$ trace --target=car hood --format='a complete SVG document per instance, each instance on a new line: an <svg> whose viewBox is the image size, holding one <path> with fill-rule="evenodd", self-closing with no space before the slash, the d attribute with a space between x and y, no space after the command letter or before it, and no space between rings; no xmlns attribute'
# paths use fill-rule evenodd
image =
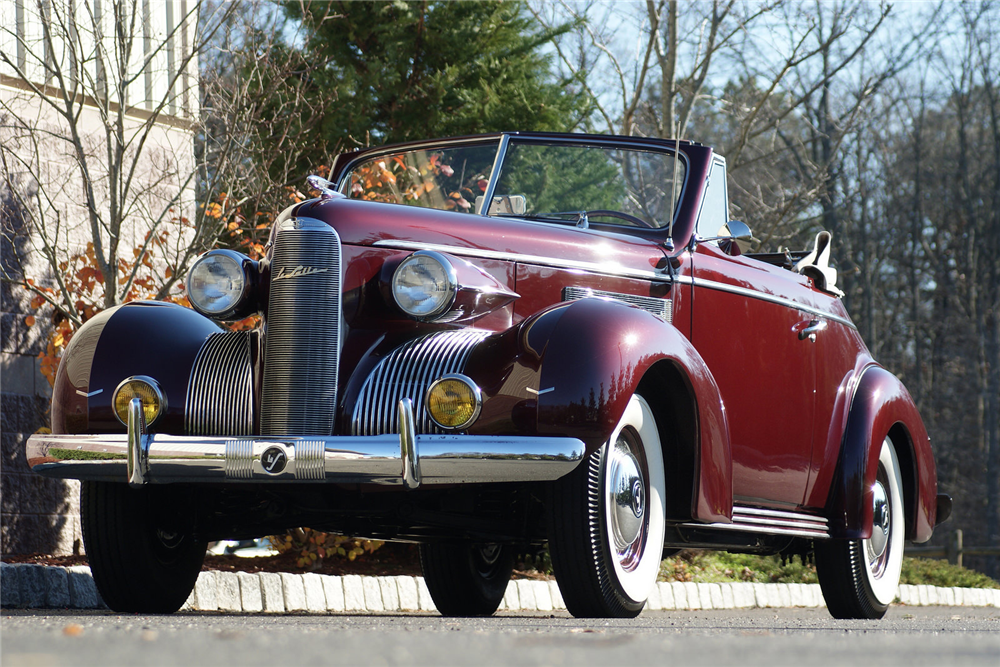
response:
<svg viewBox="0 0 1000 667"><path fill-rule="evenodd" d="M337 232L343 244L365 246L429 247L446 250L450 248L477 251L494 258L543 264L545 258L562 262L621 267L634 270L649 271L664 264L665 252L656 242L640 237L592 229L580 229L556 224L499 218L398 205L342 199L305 201L295 212L295 216L316 218L332 226Z"/></svg>

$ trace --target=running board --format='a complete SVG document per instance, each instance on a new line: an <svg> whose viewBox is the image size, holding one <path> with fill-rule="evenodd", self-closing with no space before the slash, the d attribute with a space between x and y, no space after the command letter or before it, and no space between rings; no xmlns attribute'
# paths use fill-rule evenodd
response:
<svg viewBox="0 0 1000 667"><path fill-rule="evenodd" d="M826 539L830 538L827 518L803 513L734 505L732 523L684 523L679 527L694 529L713 529L751 533Z"/></svg>

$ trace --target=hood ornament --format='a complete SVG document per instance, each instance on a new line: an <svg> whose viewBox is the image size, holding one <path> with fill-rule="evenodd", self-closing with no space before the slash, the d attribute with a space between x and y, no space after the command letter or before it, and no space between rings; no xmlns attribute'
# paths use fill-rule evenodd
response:
<svg viewBox="0 0 1000 667"><path fill-rule="evenodd" d="M346 198L346 195L340 193L333 189L334 184L326 179L317 175L309 175L306 180L309 186L314 189L320 191L320 200L328 200L338 198Z"/></svg>

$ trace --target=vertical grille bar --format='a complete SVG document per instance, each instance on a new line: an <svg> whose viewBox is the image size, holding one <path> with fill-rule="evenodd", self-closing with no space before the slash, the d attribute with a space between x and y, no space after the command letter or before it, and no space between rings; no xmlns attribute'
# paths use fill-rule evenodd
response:
<svg viewBox="0 0 1000 667"><path fill-rule="evenodd" d="M276 234L272 256L261 414L261 431L263 435L329 435L333 434L339 359L341 302L341 249L339 237L331 227L320 221L306 218L294 218L281 223Z"/></svg>

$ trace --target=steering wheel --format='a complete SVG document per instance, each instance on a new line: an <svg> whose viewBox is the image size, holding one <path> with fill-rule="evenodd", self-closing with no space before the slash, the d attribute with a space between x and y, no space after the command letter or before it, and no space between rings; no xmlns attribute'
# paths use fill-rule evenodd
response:
<svg viewBox="0 0 1000 667"><path fill-rule="evenodd" d="M657 229L654 225L640 218L620 211L612 210L595 210L587 212L588 217L608 217L615 218L629 222L639 227L650 229Z"/></svg>

